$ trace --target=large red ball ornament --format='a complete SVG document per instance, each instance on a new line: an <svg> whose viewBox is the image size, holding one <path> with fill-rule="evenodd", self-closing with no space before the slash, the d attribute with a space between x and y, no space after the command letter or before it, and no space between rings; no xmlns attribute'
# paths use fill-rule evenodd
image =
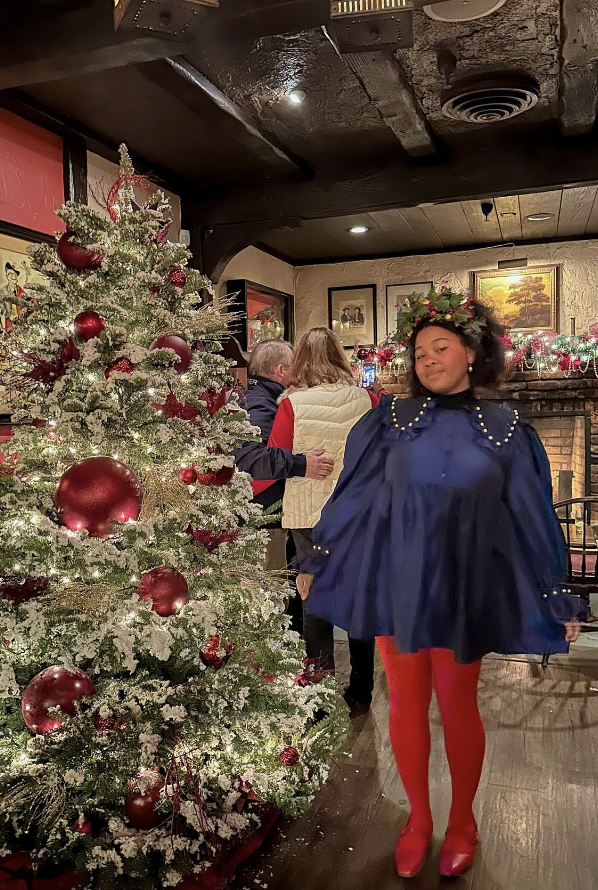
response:
<svg viewBox="0 0 598 890"><path fill-rule="evenodd" d="M214 486L216 487L225 485L229 483L233 477L235 470L234 466L232 467L224 467L217 471L209 471L202 473L197 473L197 482L202 485L207 486Z"/></svg>
<svg viewBox="0 0 598 890"><path fill-rule="evenodd" d="M219 635L213 635L210 639L204 649L200 651L200 657L202 661L206 666L218 669L224 666L230 657L233 649L232 644L228 641L223 641Z"/></svg>
<svg viewBox="0 0 598 890"><path fill-rule="evenodd" d="M198 479L198 475L194 465L182 468L179 473L179 477L180 481L187 485L192 485L196 484Z"/></svg>
<svg viewBox="0 0 598 890"><path fill-rule="evenodd" d="M72 243L73 232L68 231L60 237L57 247L57 254L62 263L68 268L78 271L94 270L98 269L101 265L103 258L102 256Z"/></svg>
<svg viewBox="0 0 598 890"><path fill-rule="evenodd" d="M167 275L167 280L175 287L181 288L184 287L187 281L187 274L183 268L178 263L171 268Z"/></svg>
<svg viewBox="0 0 598 890"><path fill-rule="evenodd" d="M55 505L64 524L73 531L86 529L92 537L107 537L111 534L110 521L125 522L136 519L140 511L142 500L142 491L140 483L136 475L129 467L117 460L105 457L94 457L73 464L61 477L55 496Z"/></svg>
<svg viewBox="0 0 598 890"><path fill-rule="evenodd" d="M167 617L175 614L188 601L189 595L188 585L184 576L175 569L164 566L160 566L146 573L142 578L138 587L138 594L140 599L153 601L152 609L160 616Z"/></svg>
<svg viewBox="0 0 598 890"><path fill-rule="evenodd" d="M153 827L164 820L165 816L155 810L155 806L159 800L160 794L165 782L159 774L147 771L142 774L144 781L144 790L140 789L136 781L132 780L130 784L131 790L127 797L124 809L131 825L136 828L143 829L148 829Z"/></svg>
<svg viewBox="0 0 598 890"><path fill-rule="evenodd" d="M100 336L101 332L105 330L106 326L106 322L97 312L89 310L81 312L74 318L74 332L77 337L82 340L87 341Z"/></svg>
<svg viewBox="0 0 598 890"><path fill-rule="evenodd" d="M192 351L186 341L177 336L162 336L153 341L150 346L150 350L165 348L172 349L179 356L179 360L175 363L174 368L179 374L183 374L187 370L192 355Z"/></svg>
<svg viewBox="0 0 598 890"><path fill-rule="evenodd" d="M69 670L62 666L52 666L43 670L34 677L26 688L22 698L22 715L27 726L35 733L42 734L60 727L63 721L57 716L49 716L48 709L58 706L65 713L71 716L75 714L74 702L85 696L93 696L95 692L94 684L89 676L81 669Z"/></svg>

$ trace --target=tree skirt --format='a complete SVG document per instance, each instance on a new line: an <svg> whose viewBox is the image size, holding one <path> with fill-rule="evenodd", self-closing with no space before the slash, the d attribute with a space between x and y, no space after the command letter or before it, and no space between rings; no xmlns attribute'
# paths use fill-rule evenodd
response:
<svg viewBox="0 0 598 890"><path fill-rule="evenodd" d="M253 853L257 851L273 828L281 814L277 808L273 807L265 813L260 827L255 834L237 848L226 852L208 870L185 879L178 885L177 890L223 890L234 876L237 868L246 862ZM16 853L0 861L0 890L74 890L83 882L74 870L52 878L36 877L31 857L28 853Z"/></svg>

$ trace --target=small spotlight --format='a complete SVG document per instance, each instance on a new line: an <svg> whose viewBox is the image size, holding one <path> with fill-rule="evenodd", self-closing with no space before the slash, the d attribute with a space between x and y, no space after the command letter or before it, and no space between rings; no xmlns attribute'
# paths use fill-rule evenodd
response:
<svg viewBox="0 0 598 890"><path fill-rule="evenodd" d="M367 226L361 225L356 225L352 227L348 230L348 231L353 234L364 234L369 230Z"/></svg>
<svg viewBox="0 0 598 890"><path fill-rule="evenodd" d="M292 104L299 105L303 103L306 97L306 92L299 89L294 89L289 94L289 100Z"/></svg>

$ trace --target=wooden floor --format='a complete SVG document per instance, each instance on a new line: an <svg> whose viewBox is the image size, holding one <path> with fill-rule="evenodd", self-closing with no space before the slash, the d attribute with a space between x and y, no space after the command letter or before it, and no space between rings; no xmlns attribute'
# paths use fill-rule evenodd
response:
<svg viewBox="0 0 598 890"><path fill-rule="evenodd" d="M408 808L387 738L387 691L383 672L378 664L374 704L369 716L354 721L352 736L345 749L352 755L338 766L308 813L295 822L282 822L260 854L237 876L233 890L389 890L403 887L418 890L447 886L460 890L598 890L598 660L568 663L564 658L544 670L537 664L493 657L484 661L480 686L480 704L487 732L487 755L475 808L482 842L472 871L459 880L439 879L436 858L445 829L450 801L450 781L442 743L442 730L435 702L431 712L433 743L430 777L435 828L433 849L421 874L408 882L395 876L392 852L398 831L407 819ZM340 661L346 666L346 645L340 645Z"/></svg>

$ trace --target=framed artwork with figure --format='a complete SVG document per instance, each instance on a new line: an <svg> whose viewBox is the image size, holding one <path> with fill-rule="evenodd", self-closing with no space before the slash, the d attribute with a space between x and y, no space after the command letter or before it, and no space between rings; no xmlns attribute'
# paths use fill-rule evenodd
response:
<svg viewBox="0 0 598 890"><path fill-rule="evenodd" d="M433 281L425 281L423 282L414 282L399 284L387 285L386 290L386 332L387 336L394 332L396 329L397 312L400 305L406 301L414 293L423 298L429 293L433 286Z"/></svg>
<svg viewBox="0 0 598 890"><path fill-rule="evenodd" d="M499 322L508 330L523 332L531 332L539 330L558 332L559 324L558 306L559 298L559 275L560 267L556 265L522 267L521 269L477 271L472 272L472 288L476 299L493 310Z"/></svg>
<svg viewBox="0 0 598 890"><path fill-rule="evenodd" d="M292 342L294 334L294 301L292 295L246 280L229 280L226 284L226 293L232 298L231 311L241 312L244 317L242 323L237 327L233 324L232 332L245 352L251 352L259 342L266 340L278 340Z"/></svg>
<svg viewBox="0 0 598 890"><path fill-rule="evenodd" d="M328 303L329 315L328 326L338 337L342 346L346 348L353 347L356 342L362 343L377 343L376 296L376 285L356 285L345 287L332 287L328 289Z"/></svg>

